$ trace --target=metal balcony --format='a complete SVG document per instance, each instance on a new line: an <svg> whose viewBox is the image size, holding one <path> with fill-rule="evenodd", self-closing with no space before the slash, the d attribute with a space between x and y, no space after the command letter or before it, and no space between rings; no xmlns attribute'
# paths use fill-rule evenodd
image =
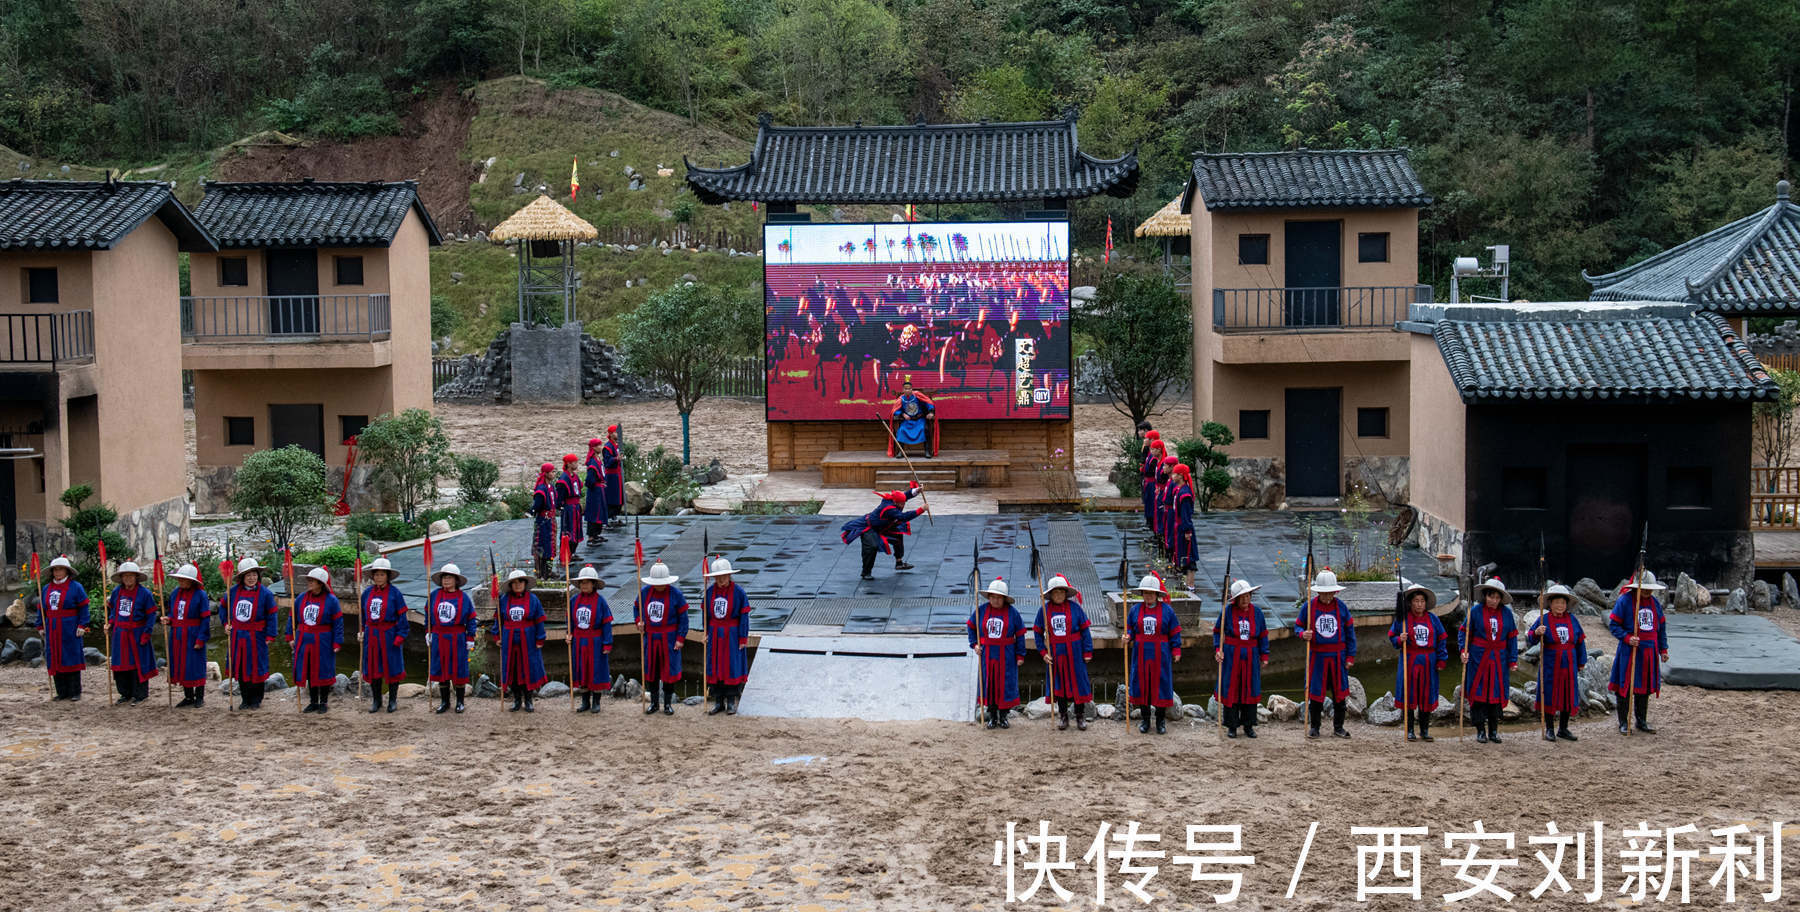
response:
<svg viewBox="0 0 1800 912"><path fill-rule="evenodd" d="M1291 287L1213 289L1213 326L1220 332L1328 331L1336 329L1390 327L1407 318L1410 304L1430 303L1434 290L1428 285L1403 286Z"/></svg>
<svg viewBox="0 0 1800 912"><path fill-rule="evenodd" d="M350 341L386 338L391 330L390 295L383 294L183 297L181 310L183 340L206 342L305 342L327 340Z"/></svg>
<svg viewBox="0 0 1800 912"><path fill-rule="evenodd" d="M41 364L54 366L61 363L91 361L94 356L93 314L90 309L58 312L0 314L0 364Z"/></svg>

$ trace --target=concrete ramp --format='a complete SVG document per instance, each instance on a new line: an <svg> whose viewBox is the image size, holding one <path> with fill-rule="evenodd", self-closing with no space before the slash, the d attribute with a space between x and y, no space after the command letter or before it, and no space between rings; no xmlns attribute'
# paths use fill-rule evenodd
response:
<svg viewBox="0 0 1800 912"><path fill-rule="evenodd" d="M1766 617L1755 615L1722 615L1668 614L1667 620L1671 659L1664 669L1664 683L1727 690L1800 690L1800 643ZM1608 637L1610 647L1617 644ZM1589 644L1595 640L1590 631Z"/></svg>
<svg viewBox="0 0 1800 912"><path fill-rule="evenodd" d="M951 720L968 722L973 716L976 662L964 636L848 636L826 637L765 635L760 640L752 670L740 700L739 715L803 718L857 718L875 721Z"/></svg>

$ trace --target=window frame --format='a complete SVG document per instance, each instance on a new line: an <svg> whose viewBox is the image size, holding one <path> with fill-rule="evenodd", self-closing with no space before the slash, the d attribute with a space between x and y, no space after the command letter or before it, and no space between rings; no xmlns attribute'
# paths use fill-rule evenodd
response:
<svg viewBox="0 0 1800 912"><path fill-rule="evenodd" d="M218 283L220 287L249 287L248 262L247 256L219 256L218 261ZM241 281L231 281L232 276L227 273L228 266L234 266L241 271Z"/></svg>
<svg viewBox="0 0 1800 912"><path fill-rule="evenodd" d="M365 283L364 258L360 255L333 255L334 273L334 285L342 287L362 287ZM345 267L353 264L355 271L355 281L345 281Z"/></svg>
<svg viewBox="0 0 1800 912"><path fill-rule="evenodd" d="M340 434L338 440L340 444L354 436L360 434L370 423L369 415L355 415L339 414ZM361 421L356 429L355 434L347 433L351 421Z"/></svg>
<svg viewBox="0 0 1800 912"><path fill-rule="evenodd" d="M1386 263L1391 262L1391 232L1358 232L1357 239L1357 254L1359 263ZM1377 238L1381 244L1380 258L1373 258L1367 255L1364 244Z"/></svg>
<svg viewBox="0 0 1800 912"><path fill-rule="evenodd" d="M1357 426L1357 437L1363 439L1386 439L1391 438L1392 425L1391 420L1391 408L1387 406L1373 406L1369 407L1357 407L1356 414ZM1381 433L1377 434L1365 433L1364 427L1365 415L1373 415L1380 414L1381 428Z"/></svg>
<svg viewBox="0 0 1800 912"><path fill-rule="evenodd" d="M1269 265L1270 261L1271 241L1271 235L1267 233L1239 233L1238 238L1238 252L1237 257L1238 265ZM1261 243L1261 260L1254 260L1246 259L1246 243Z"/></svg>
<svg viewBox="0 0 1800 912"><path fill-rule="evenodd" d="M255 446L255 433L254 428L255 420L253 416L223 416L225 427L224 429L225 446ZM235 432L239 427L235 422L243 422L242 426L247 432L249 440L245 442L235 442L239 439Z"/></svg>
<svg viewBox="0 0 1800 912"><path fill-rule="evenodd" d="M57 267L24 267L24 304L60 304L60 278ZM38 278L48 276L51 294L49 298L40 298L37 292Z"/></svg>
<svg viewBox="0 0 1800 912"><path fill-rule="evenodd" d="M1271 409L1240 409L1238 419L1238 439L1243 440L1265 440L1270 439ZM1262 425L1260 434L1254 434L1247 432L1245 424L1247 416L1259 416Z"/></svg>
<svg viewBox="0 0 1800 912"><path fill-rule="evenodd" d="M1500 505L1503 510L1521 510L1544 511L1549 509L1549 467L1537 465L1519 465L1517 466L1503 466L1501 470ZM1532 504L1514 503L1511 495L1517 490L1514 485L1514 479L1521 479L1535 488L1536 502Z"/></svg>

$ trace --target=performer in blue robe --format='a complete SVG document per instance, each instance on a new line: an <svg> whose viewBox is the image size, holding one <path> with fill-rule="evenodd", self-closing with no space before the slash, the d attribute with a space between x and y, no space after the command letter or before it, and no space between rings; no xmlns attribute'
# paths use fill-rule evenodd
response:
<svg viewBox="0 0 1800 912"><path fill-rule="evenodd" d="M1154 532L1154 505L1157 477L1164 454L1164 446L1157 431L1151 430L1146 434L1144 455L1140 468L1140 494L1143 504L1144 521Z"/></svg>
<svg viewBox="0 0 1800 912"><path fill-rule="evenodd" d="M1448 656L1448 636L1439 619L1430 611L1435 605L1435 593L1425 586L1412 583L1399 593L1405 612L1391 623L1388 633L1389 642L1402 653L1402 661L1396 666L1395 687L1396 705L1406 716L1406 740L1435 741L1429 733L1431 715L1439 705L1441 687L1438 673L1446 667Z"/></svg>
<svg viewBox="0 0 1800 912"><path fill-rule="evenodd" d="M997 576L982 593L987 596L986 602L976 605L966 623L968 645L976 651L978 670L978 703L987 709L987 728L1011 728L1007 717L1011 709L1019 704L1018 669L1024 660L1025 628L1004 580Z"/></svg>
<svg viewBox="0 0 1800 912"><path fill-rule="evenodd" d="M608 517L616 524L622 523L624 512L624 468L622 458L622 443L619 426L615 424L608 427L606 433L606 441L601 450L601 460L604 468L606 481L606 500Z"/></svg>
<svg viewBox="0 0 1800 912"><path fill-rule="evenodd" d="M906 491L876 492L883 502L869 513L845 523L841 528L840 539L847 544L853 540L860 540L862 563L861 579L873 579L872 571L878 553L890 553L894 554L896 571L913 569L913 565L904 560L904 536L910 535L910 521L922 514L924 510L904 511L904 504L912 498L920 495L920 489L916 486Z"/></svg>
<svg viewBox="0 0 1800 912"><path fill-rule="evenodd" d="M660 701L663 714L672 714L675 701L674 685L682 679L682 649L689 631L688 604L682 591L673 585L679 579L659 560L651 566L648 576L641 579L643 586L635 603L633 619L640 629L644 644L644 682L651 699L645 713L655 713Z"/></svg>
<svg viewBox="0 0 1800 912"><path fill-rule="evenodd" d="M1158 473L1156 505L1157 517L1156 523L1157 539L1164 554L1173 556L1173 497L1176 485L1175 467L1180 464L1174 455L1165 455Z"/></svg>
<svg viewBox="0 0 1800 912"><path fill-rule="evenodd" d="M274 593L261 583L261 568L253 558L246 558L237 566L233 585L227 590L226 599L230 676L236 683L240 696L239 709L251 710L260 709L270 671L269 644L278 634L278 605Z"/></svg>
<svg viewBox="0 0 1800 912"><path fill-rule="evenodd" d="M173 575L178 587L169 595L167 622L170 626L170 652L168 668L172 683L182 687L184 696L175 708L197 707L203 705L207 676L207 662L206 649L210 639L213 612L198 569L194 564L182 564Z"/></svg>
<svg viewBox="0 0 1800 912"><path fill-rule="evenodd" d="M564 455L562 472L556 477L553 488L559 504L562 535L568 539L572 551L583 543L582 521L581 482L576 470L578 457L573 453ZM559 541L552 555L560 554L561 545Z"/></svg>
<svg viewBox="0 0 1800 912"><path fill-rule="evenodd" d="M1195 503L1194 487L1189 466L1179 462L1174 468L1174 488L1171 497L1172 502L1170 543L1171 547L1171 561L1175 569L1183 574L1185 587L1193 588L1193 575L1198 563L1197 543L1193 516Z"/></svg>
<svg viewBox="0 0 1800 912"><path fill-rule="evenodd" d="M1580 674L1588 660L1583 627L1570 610L1572 592L1564 586L1554 583L1546 589L1541 601L1549 609L1535 620L1527 633L1526 646L1542 644L1539 659L1539 678L1536 705L1544 719L1544 740L1579 740L1567 727L1571 715L1579 711L1582 701Z"/></svg>
<svg viewBox="0 0 1800 912"><path fill-rule="evenodd" d="M148 586L140 585L144 576L135 561L124 561L113 575L116 586L108 596L106 604L112 675L120 696L115 705L143 703L148 697L148 682L159 674L152 635L158 621L155 600Z"/></svg>
<svg viewBox="0 0 1800 912"><path fill-rule="evenodd" d="M907 381L902 384L902 393L892 413L894 423L893 438L887 451L890 457L899 458L907 452L892 445L896 439L903 448L916 448L911 451L920 453L927 459L938 453L938 430L935 404L922 394L916 393L911 382Z"/></svg>
<svg viewBox="0 0 1800 912"><path fill-rule="evenodd" d="M1181 629L1178 617L1169 601L1166 586L1159 575L1152 573L1141 580L1137 590L1143 599L1127 611L1124 635L1129 653L1128 663L1130 679L1129 705L1143 707L1138 729L1143 734L1150 730L1152 707L1157 734L1166 734L1166 710L1174 705L1173 666L1181 657Z"/></svg>
<svg viewBox="0 0 1800 912"><path fill-rule="evenodd" d="M455 563L447 563L432 577L436 587L427 600L426 611L428 638L428 680L440 688L440 701L435 713L442 714L450 709L451 690L454 686L456 713L464 713L466 689L470 676L470 653L478 633L477 615L469 596L462 590L468 581Z"/></svg>
<svg viewBox="0 0 1800 912"><path fill-rule="evenodd" d="M341 605L330 589L331 576L325 567L315 567L307 573L306 591L296 601L291 615L297 619L297 627L291 629L295 680L293 685L307 687L309 702L302 713L328 713L328 699L336 682L336 655L344 643L344 629Z"/></svg>
<svg viewBox="0 0 1800 912"><path fill-rule="evenodd" d="M734 582L733 569L729 561L721 557L713 561L704 575L708 582L703 603L705 618L705 682L710 687L715 703L707 714L736 714L739 696L747 679L751 609L746 590Z"/></svg>
<svg viewBox="0 0 1800 912"><path fill-rule="evenodd" d="M43 638L47 671L52 677L55 693L53 700L79 701L82 688L81 674L86 665L82 639L90 625L90 599L83 585L73 577L73 566L67 557L57 556L47 567L51 580L44 585L39 607L38 631Z"/></svg>
<svg viewBox="0 0 1800 912"><path fill-rule="evenodd" d="M1354 664L1358 649L1354 622L1349 610L1335 595L1343 590L1333 571L1325 570L1318 573L1310 588L1314 595L1295 619L1293 633L1309 643L1309 667L1307 671L1308 737L1319 738L1324 699L1329 695L1333 701L1333 736L1343 738L1351 737L1343 725L1349 696L1349 667Z"/></svg>
<svg viewBox="0 0 1800 912"><path fill-rule="evenodd" d="M585 472L585 495L584 518L587 525L586 539L596 545L605 540L602 532L608 520L605 465L599 453L604 442L601 438L589 438L588 451L584 464Z"/></svg>
<svg viewBox="0 0 1800 912"><path fill-rule="evenodd" d="M362 591L360 621L362 644L362 680L370 686L373 694L369 713L380 712L382 685L387 685L387 713L396 713L398 688L405 678L404 642L411 629L404 594L393 584L399 578L387 558L379 558L366 567L373 584Z"/></svg>
<svg viewBox="0 0 1800 912"><path fill-rule="evenodd" d="M1235 738L1241 725L1247 738L1256 738L1257 711L1261 698L1261 670L1268 663L1270 651L1267 623L1263 610L1253 603L1253 594L1261 588L1243 579L1232 581L1228 596L1228 607L1222 611L1212 635L1219 672L1216 695L1223 708L1223 722L1229 738Z"/></svg>
<svg viewBox="0 0 1800 912"><path fill-rule="evenodd" d="M1033 621L1034 645L1047 665L1059 717L1058 730L1066 730L1069 724L1072 706L1078 730L1087 730L1084 707L1094 701L1087 665L1092 660L1093 644L1090 623L1082 605L1080 594L1070 586L1066 578L1059 574L1049 580L1043 601Z"/></svg>
<svg viewBox="0 0 1800 912"><path fill-rule="evenodd" d="M1663 607L1655 594L1666 589L1647 568L1618 598L1608 618L1608 629L1619 643L1612 666L1609 690L1617 695L1620 734L1628 734L1629 710L1635 705L1637 731L1654 734L1655 730L1647 721L1649 694L1660 694L1660 665L1668 659L1669 644Z"/></svg>
<svg viewBox="0 0 1800 912"><path fill-rule="evenodd" d="M595 568L590 565L582 567L576 578L570 616L572 676L574 688L583 694L577 713L599 712L603 695L611 689L609 656L613 646L613 614L607 601L599 591L601 580Z"/></svg>
<svg viewBox="0 0 1800 912"><path fill-rule="evenodd" d="M507 576L506 589L498 606L493 636L500 647L502 667L502 687L514 699L510 711L520 711L522 700L524 712L534 712L533 700L536 691L549 681L540 650L547 637L544 609L538 597L531 590L532 579L524 571L515 569Z"/></svg>
<svg viewBox="0 0 1800 912"><path fill-rule="evenodd" d="M1502 708L1510 702L1510 675L1517 663L1518 649L1516 620L1510 607L1512 598L1499 578L1491 578L1476 588L1476 602L1458 636L1464 670L1464 696L1477 732L1477 743L1499 743L1501 739L1498 729Z"/></svg>
<svg viewBox="0 0 1800 912"><path fill-rule="evenodd" d="M540 467L540 473L533 487L531 511L533 520L533 554L537 578L549 577L551 561L559 555L559 547L555 539L555 518L560 507L550 479L555 466L545 461Z"/></svg>

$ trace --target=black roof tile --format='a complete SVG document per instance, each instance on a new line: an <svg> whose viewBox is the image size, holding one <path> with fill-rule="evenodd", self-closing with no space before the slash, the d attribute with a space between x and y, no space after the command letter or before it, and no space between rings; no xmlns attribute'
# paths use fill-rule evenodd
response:
<svg viewBox="0 0 1800 912"><path fill-rule="evenodd" d="M441 235L419 197L416 182L338 182L304 180L292 182L206 182L204 195L194 214L227 248L268 247L383 247L391 244L409 210L416 210L433 246L442 243Z"/></svg>
<svg viewBox="0 0 1800 912"><path fill-rule="evenodd" d="M685 160L688 182L701 199L709 204L735 200L804 203L876 203L989 202L1079 198L1103 193L1128 197L1136 187L1138 165L1135 151L1114 159L1099 159L1079 150L1073 110L1060 120L1039 122L886 126L775 127L764 114L750 162L733 167L703 168Z"/></svg>
<svg viewBox="0 0 1800 912"><path fill-rule="evenodd" d="M1774 205L1612 273L1598 276L1583 275L1592 286L1591 299L1616 301L1650 299L1687 301L1713 312L1733 314L1800 314L1800 207L1790 202L1787 181L1777 183L1777 198Z"/></svg>
<svg viewBox="0 0 1800 912"><path fill-rule="evenodd" d="M158 217L176 236L180 251L208 251L217 249L217 244L173 194L171 184L157 181L78 181L17 179L0 182L0 249L109 249L151 217Z"/></svg>
<svg viewBox="0 0 1800 912"><path fill-rule="evenodd" d="M1208 210L1284 209L1289 208L1414 208L1432 203L1411 165L1407 149L1380 150L1301 150L1288 152L1199 154L1194 159L1192 177L1183 196L1182 211L1191 213L1194 195L1197 191Z"/></svg>

